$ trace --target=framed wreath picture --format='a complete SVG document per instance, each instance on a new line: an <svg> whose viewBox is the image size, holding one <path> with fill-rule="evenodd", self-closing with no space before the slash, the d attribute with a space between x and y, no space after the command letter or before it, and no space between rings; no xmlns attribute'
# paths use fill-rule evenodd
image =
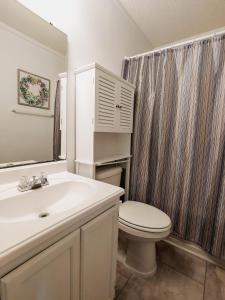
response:
<svg viewBox="0 0 225 300"><path fill-rule="evenodd" d="M42 77L20 69L18 69L18 104L33 107L44 109L50 109L50 80Z"/></svg>

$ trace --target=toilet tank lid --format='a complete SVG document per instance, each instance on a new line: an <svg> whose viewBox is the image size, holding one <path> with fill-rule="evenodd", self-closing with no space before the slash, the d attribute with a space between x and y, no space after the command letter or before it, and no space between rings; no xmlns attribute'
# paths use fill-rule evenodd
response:
<svg viewBox="0 0 225 300"><path fill-rule="evenodd" d="M102 168L98 170L97 169L96 175L96 179L99 180L103 179L108 178L115 175L120 175L122 171L122 168L120 167L104 167Z"/></svg>

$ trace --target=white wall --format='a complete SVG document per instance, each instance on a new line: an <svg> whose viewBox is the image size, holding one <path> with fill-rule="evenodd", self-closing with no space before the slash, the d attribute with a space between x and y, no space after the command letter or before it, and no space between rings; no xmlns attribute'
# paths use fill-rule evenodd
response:
<svg viewBox="0 0 225 300"><path fill-rule="evenodd" d="M41 161L44 160L52 160L53 156L53 118L38 117L29 115L21 115L13 113L11 109L17 109L31 112L46 113L51 114L54 110L54 102L56 82L59 73L65 71L65 57L51 50L0 22L0 36L1 44L0 67L1 65L0 80L1 85L0 102L1 106L0 111L0 163L16 161L33 160ZM22 106L17 104L17 68L42 76L51 80L51 107L50 111Z"/></svg>
<svg viewBox="0 0 225 300"><path fill-rule="evenodd" d="M73 170L73 163L75 152L74 148L75 142L75 124L74 69L82 65L88 64L95 61L119 75L121 71L121 64L123 57L131 55L148 50L151 46L146 38L136 25L119 6L116 0L67 0L61 1L47 0L19 0L40 15L68 34L69 48L68 77L68 95L69 103L68 103L67 150L69 165L69 169Z"/></svg>

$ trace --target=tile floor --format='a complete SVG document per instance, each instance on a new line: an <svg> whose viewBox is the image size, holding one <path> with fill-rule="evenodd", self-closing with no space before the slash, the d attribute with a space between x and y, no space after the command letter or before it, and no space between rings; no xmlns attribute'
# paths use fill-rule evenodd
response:
<svg viewBox="0 0 225 300"><path fill-rule="evenodd" d="M118 262L117 267L117 272L116 295L115 299L120 300L225 300L225 270L214 265L206 262L192 255L183 253L166 246L166 247L163 246L159 252L160 254L158 258L158 269L156 274L153 278L145 279L137 276L125 268L121 262ZM174 264L170 262L174 260Z"/></svg>

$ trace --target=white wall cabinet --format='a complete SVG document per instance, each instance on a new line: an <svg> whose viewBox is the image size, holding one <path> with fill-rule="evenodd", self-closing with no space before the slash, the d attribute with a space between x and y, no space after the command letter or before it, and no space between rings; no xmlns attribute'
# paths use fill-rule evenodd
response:
<svg viewBox="0 0 225 300"><path fill-rule="evenodd" d="M95 67L95 106L94 129L95 132L107 132L128 133L132 133L133 117L133 108L134 88L132 85L118 77L114 76L107 72Z"/></svg>
<svg viewBox="0 0 225 300"><path fill-rule="evenodd" d="M16 268L0 279L1 287L1 300L99 300L112 300L114 295L117 242L118 207L115 206L105 212L62 239Z"/></svg>
<svg viewBox="0 0 225 300"><path fill-rule="evenodd" d="M95 63L75 70L76 96L76 143L75 147L76 151L75 169L77 174L95 179L96 169L101 166L111 164L118 164L126 170L126 185L125 187L126 193L125 197L128 198L129 186L129 181L130 159L131 155L130 151L131 135L133 128L133 114L134 94L135 86Z"/></svg>
<svg viewBox="0 0 225 300"><path fill-rule="evenodd" d="M120 77L110 72L99 65L95 63L93 64L79 69L75 72L76 90L76 121L79 126L84 125L93 132L98 132L131 133L133 125L133 110L134 86ZM85 119L85 123L81 123L79 119Z"/></svg>

